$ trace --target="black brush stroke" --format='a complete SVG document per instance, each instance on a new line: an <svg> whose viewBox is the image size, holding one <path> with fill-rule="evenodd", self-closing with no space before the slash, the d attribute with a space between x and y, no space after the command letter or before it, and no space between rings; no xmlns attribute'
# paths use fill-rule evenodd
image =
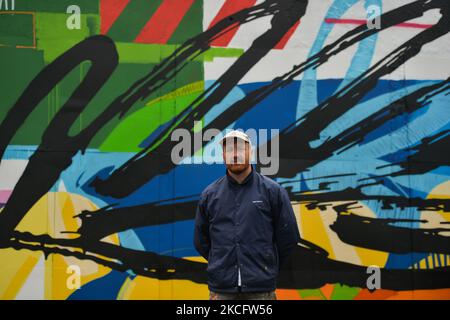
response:
<svg viewBox="0 0 450 320"><path fill-rule="evenodd" d="M159 134L155 141L134 156L120 167L111 173L107 179L95 178L91 185L97 193L118 198L126 197L158 174L167 173L177 165L171 158L171 151L179 142L173 141L167 136L176 129L192 129L195 121L199 121L212 107L223 100L253 66L269 53L289 30L305 13L308 0L290 0L276 1L265 1L273 11L273 17L271 21L271 27L255 40L252 44L224 74L207 90L201 95L183 112L173 120L173 124ZM235 23L241 21L247 17L241 13L233 15ZM227 122L232 122L225 114L219 117ZM209 126L216 128L225 128L214 123ZM196 151L193 145L192 152Z"/></svg>
<svg viewBox="0 0 450 320"><path fill-rule="evenodd" d="M335 149L326 144L317 148L312 148L309 143L320 138L320 132L327 126L357 104L370 90L374 88L380 78L392 72L419 53L424 45L433 41L446 34L450 31L450 3L428 1L426 4L420 1L411 4L411 9L417 13L421 10L429 10L432 4L440 6L442 15L438 23L407 41L339 91L302 117L280 132L280 169L275 176L279 177L290 178L313 165L328 158ZM396 19L402 19L405 14L399 9L394 10L397 14ZM314 161L304 162L298 162L296 166L291 164L299 159L311 159ZM382 29L386 28L386 17L382 17L383 25ZM270 149L270 139L266 147ZM442 85L447 85L446 81Z"/></svg>
<svg viewBox="0 0 450 320"><path fill-rule="evenodd" d="M100 239L112 234L130 229L149 226L172 223L181 221L192 220L195 216L195 210L197 205L197 201L190 201L162 205L149 204L127 207L115 208L108 210L84 211L80 214L76 216L81 219L81 226L76 232L90 239Z"/></svg>
<svg viewBox="0 0 450 320"><path fill-rule="evenodd" d="M303 240L295 249L290 257L285 269L280 275L278 279L278 288L295 289L318 288L331 283L337 283L351 287L367 288L367 281L371 273L368 273L367 267L355 265L350 263L332 260L320 250L314 250L310 243ZM394 290L399 291L406 290L433 289L446 288L450 287L450 267L439 267L432 269L425 270L409 269L392 269L380 268L380 289Z"/></svg>
<svg viewBox="0 0 450 320"><path fill-rule="evenodd" d="M89 72L64 105L54 117L43 134L41 143L30 158L26 168L15 187L0 216L0 247L6 245L13 230L37 200L43 196L59 178L61 172L71 165L73 156L79 151L84 152L91 140L102 127L117 115L122 117L138 99L143 99L173 78L185 65L188 61L209 48L209 42L226 28L237 23L225 18L212 28L195 38L191 39L158 65L146 76L138 80L124 93L118 97L77 136L68 136L70 127L97 92L109 78L118 64L118 55L113 41L105 36L93 36L82 41L60 56L42 70L31 82L10 110L0 126L0 158L16 132L41 100L46 96L57 83L82 62L88 60L93 62ZM270 1L243 11L236 15L244 23L277 11L277 2ZM156 159L157 163L165 163ZM121 189L126 189L123 184Z"/></svg>
<svg viewBox="0 0 450 320"><path fill-rule="evenodd" d="M355 246L391 253L402 254L416 252L443 254L450 254L450 237L441 235L442 232L450 232L450 229L440 228L424 229L401 227L394 226L390 224L401 222L424 222L424 221L401 219L384 219L364 217L353 214L343 214L339 212L337 219L330 227L338 236L345 243Z"/></svg>
<svg viewBox="0 0 450 320"><path fill-rule="evenodd" d="M206 263L190 261L185 259L163 256L149 252L145 252L122 248L106 243L99 243L86 250L86 244L76 240L62 239L53 239L46 236L37 236L27 233L16 233L15 237L11 242L10 246L16 250L25 249L35 251L43 251L46 256L54 253L62 255L91 260L110 268L124 272L129 270L136 274L158 279L175 279L190 280L197 283L205 284L207 280ZM327 251L305 240L301 241L294 249L278 278L278 288L291 289L303 289L320 288L326 284L333 283L362 288L366 287L368 276L366 267L329 259ZM441 267L424 271L411 269L400 270L380 268L381 282L381 289L398 290L436 289L450 287L449 267ZM117 261L101 258L102 255L111 255ZM81 245L84 252L79 251Z"/></svg>
<svg viewBox="0 0 450 320"><path fill-rule="evenodd" d="M98 126L93 127L93 123L75 136L68 136L69 129L85 108L89 102L110 76L118 64L118 55L114 44L109 38L102 36L93 36L82 41L60 56L38 74L28 86L8 113L0 126L0 158L14 134L37 105L52 89L59 82L71 71L85 60L91 61L91 66L86 76L54 117L44 132L41 143L31 157L23 173L14 188L0 216L0 247L7 245L9 237L17 225L37 201L52 187L59 177L61 172L71 165L73 156L79 151L84 151L90 140L98 130ZM105 122L110 119L101 118Z"/></svg>
<svg viewBox="0 0 450 320"><path fill-rule="evenodd" d="M290 194L290 200L296 202L307 203L308 208L312 209L317 208L322 204L327 203L343 201L378 201L383 204L382 210L390 210L396 208L402 209L409 208L416 208L419 210L439 211L450 212L450 199L443 198L425 199L417 197L409 197L385 195L367 195L358 188L349 187L342 190L337 191L309 193L294 192Z"/></svg>

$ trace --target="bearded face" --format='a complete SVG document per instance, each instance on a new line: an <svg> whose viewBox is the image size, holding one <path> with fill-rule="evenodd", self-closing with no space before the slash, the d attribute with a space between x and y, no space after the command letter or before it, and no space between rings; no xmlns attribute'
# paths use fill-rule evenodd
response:
<svg viewBox="0 0 450 320"><path fill-rule="evenodd" d="M224 142L223 147L223 158L226 166L229 171L234 174L238 175L246 170L250 164L251 154L251 147L249 143L241 139L233 138L235 139L228 139Z"/></svg>

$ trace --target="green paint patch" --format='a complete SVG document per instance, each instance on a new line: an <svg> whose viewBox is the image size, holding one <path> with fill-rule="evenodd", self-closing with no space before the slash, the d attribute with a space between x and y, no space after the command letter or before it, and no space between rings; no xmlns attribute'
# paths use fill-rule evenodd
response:
<svg viewBox="0 0 450 320"><path fill-rule="evenodd" d="M330 300L353 300L357 295L360 291L362 289L355 287L351 287L344 285L339 284L335 284Z"/></svg>
<svg viewBox="0 0 450 320"><path fill-rule="evenodd" d="M301 298L304 299L317 299L324 300L326 299L320 289L299 289L298 292Z"/></svg>
<svg viewBox="0 0 450 320"><path fill-rule="evenodd" d="M175 45L145 44L131 43L117 42L116 45L121 63L158 63L173 54L180 45ZM201 62L206 61L210 62L214 60L214 58L221 57L238 57L242 55L244 51L243 49L231 48L211 48L195 58L193 61Z"/></svg>
<svg viewBox="0 0 450 320"><path fill-rule="evenodd" d="M178 46L176 45L145 44L132 43L116 42L116 46L118 51L119 57L121 63L158 63L169 56L175 51Z"/></svg>
<svg viewBox="0 0 450 320"><path fill-rule="evenodd" d="M80 21L81 28L72 30L67 28L66 24L69 14L41 13L36 13L36 26L37 48L44 51L44 59L46 63L49 63L79 42L92 35L98 34L100 25L99 17L97 15L85 14L81 14Z"/></svg>
<svg viewBox="0 0 450 320"><path fill-rule="evenodd" d="M137 81L149 73L154 68L155 64L130 64L120 63L112 75L104 85L97 93L82 114L79 127L74 125L73 135L80 131L76 128L84 129L119 96L125 92ZM155 105L148 107L144 106L154 100L174 92L178 88L182 88L196 82L201 81L203 74L202 63L194 62L188 65L170 81L163 86L151 92L148 97L142 99L138 99L122 118L115 116L99 130L90 143L89 148L99 148L106 141L113 131L125 121L127 117L143 108L152 109ZM135 150L141 141L137 145L133 139L119 144L106 144L109 146L117 146L118 150L113 150L109 149L108 151L122 151ZM89 70L87 65L79 76L77 81L81 82ZM161 106L167 107L169 111L174 109L170 103ZM170 100L177 104L185 102ZM73 85L71 91L64 90L66 92L73 92ZM148 131L146 130L143 136L147 135ZM178 96L181 92L174 94ZM137 141L142 137L140 135Z"/></svg>
<svg viewBox="0 0 450 320"><path fill-rule="evenodd" d="M176 99L177 97L181 97L189 95L193 93L199 93L203 92L204 88L204 81L199 81L187 85L173 91L167 94L152 100L150 102L146 103L146 106L150 106L158 102L168 100Z"/></svg>
<svg viewBox="0 0 450 320"><path fill-rule="evenodd" d="M239 57L244 53L244 49L234 48L218 48L212 47L207 51L200 56L200 58L204 61L211 62L216 58L232 58Z"/></svg>
<svg viewBox="0 0 450 320"><path fill-rule="evenodd" d="M359 288L344 286L346 285L335 284L331 295L330 300L353 300L357 296L361 289ZM320 289L300 289L298 291L302 299L318 299L325 300L327 299Z"/></svg>
<svg viewBox="0 0 450 320"><path fill-rule="evenodd" d="M0 45L11 46L21 46L34 47L34 19L32 13L12 13L0 12Z"/></svg>
<svg viewBox="0 0 450 320"><path fill-rule="evenodd" d="M29 49L20 49L13 47L0 47L0 81L1 85L0 104L0 122L2 122L6 115L32 80L34 79L44 66L43 55L40 51ZM49 97L44 97L34 110L22 124L10 143L12 145L38 145L41 141L41 137L48 124L48 107Z"/></svg>
<svg viewBox="0 0 450 320"><path fill-rule="evenodd" d="M101 1L95 0L15 0L15 10L25 11L40 12L66 13L69 6L74 5L79 6L82 14L87 13L99 13L99 2ZM8 0L10 3L12 1Z"/></svg>
<svg viewBox="0 0 450 320"><path fill-rule="evenodd" d="M162 100L154 103L150 106L146 106L128 116L119 123L99 148L102 151L138 152L143 148L138 146L163 124L168 122L188 107L195 99L199 95L196 93L183 96L178 96L173 99Z"/></svg>
<svg viewBox="0 0 450 320"><path fill-rule="evenodd" d="M191 103L203 90L203 60L198 58L186 65L173 79L134 104L122 120L117 116L101 127L90 143L88 148L98 148L103 145L111 151L138 151L140 143L162 124L168 121ZM11 106L35 75L56 58L84 39L98 33L100 28L100 20L97 14L85 14L81 6L81 29L68 30L66 23L71 14L64 13L40 12L35 14L36 50L26 49L17 49L13 47L0 47L3 61L2 68L2 83L10 82L11 86L4 95L0 101L5 106ZM69 129L69 135L76 135L85 128L109 106L111 102L138 80L147 75L161 60L174 52L179 45L153 45L118 43L118 47L120 63L112 75ZM34 113L30 117L33 123L29 126L27 121L12 141L16 144L39 144L44 129L82 81L89 70L90 62L86 60L69 73L44 99ZM135 113L142 111L140 118L132 122L130 127L132 139L121 139L122 133L128 130L126 125L122 128L122 122ZM24 57L23 52L33 52L32 57ZM142 131L136 124L142 120ZM3 108L0 116L5 114L7 108ZM35 57L39 57L41 63L37 63ZM114 134L119 127L119 134ZM75 0L72 4L77 4Z"/></svg>

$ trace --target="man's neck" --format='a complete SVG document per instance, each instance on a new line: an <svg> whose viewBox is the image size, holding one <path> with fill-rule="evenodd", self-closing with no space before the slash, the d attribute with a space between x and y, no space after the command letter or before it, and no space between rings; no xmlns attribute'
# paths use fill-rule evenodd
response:
<svg viewBox="0 0 450 320"><path fill-rule="evenodd" d="M250 173L251 173L252 169L251 165L249 165L244 171L238 174L233 173L229 170L227 170L230 176L240 184L245 180Z"/></svg>

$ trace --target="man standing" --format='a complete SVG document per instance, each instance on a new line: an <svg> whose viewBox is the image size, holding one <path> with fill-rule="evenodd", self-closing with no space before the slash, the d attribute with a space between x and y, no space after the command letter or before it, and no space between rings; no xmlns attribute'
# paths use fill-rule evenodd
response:
<svg viewBox="0 0 450 320"><path fill-rule="evenodd" d="M281 267L300 238L295 216L286 190L274 181L256 172L250 163L252 152L252 148L249 137L243 132L235 130L226 135L221 141L227 174L209 185L201 194L197 209L195 220L194 243L197 250L208 262L207 270L210 299L275 299L276 280Z"/></svg>

